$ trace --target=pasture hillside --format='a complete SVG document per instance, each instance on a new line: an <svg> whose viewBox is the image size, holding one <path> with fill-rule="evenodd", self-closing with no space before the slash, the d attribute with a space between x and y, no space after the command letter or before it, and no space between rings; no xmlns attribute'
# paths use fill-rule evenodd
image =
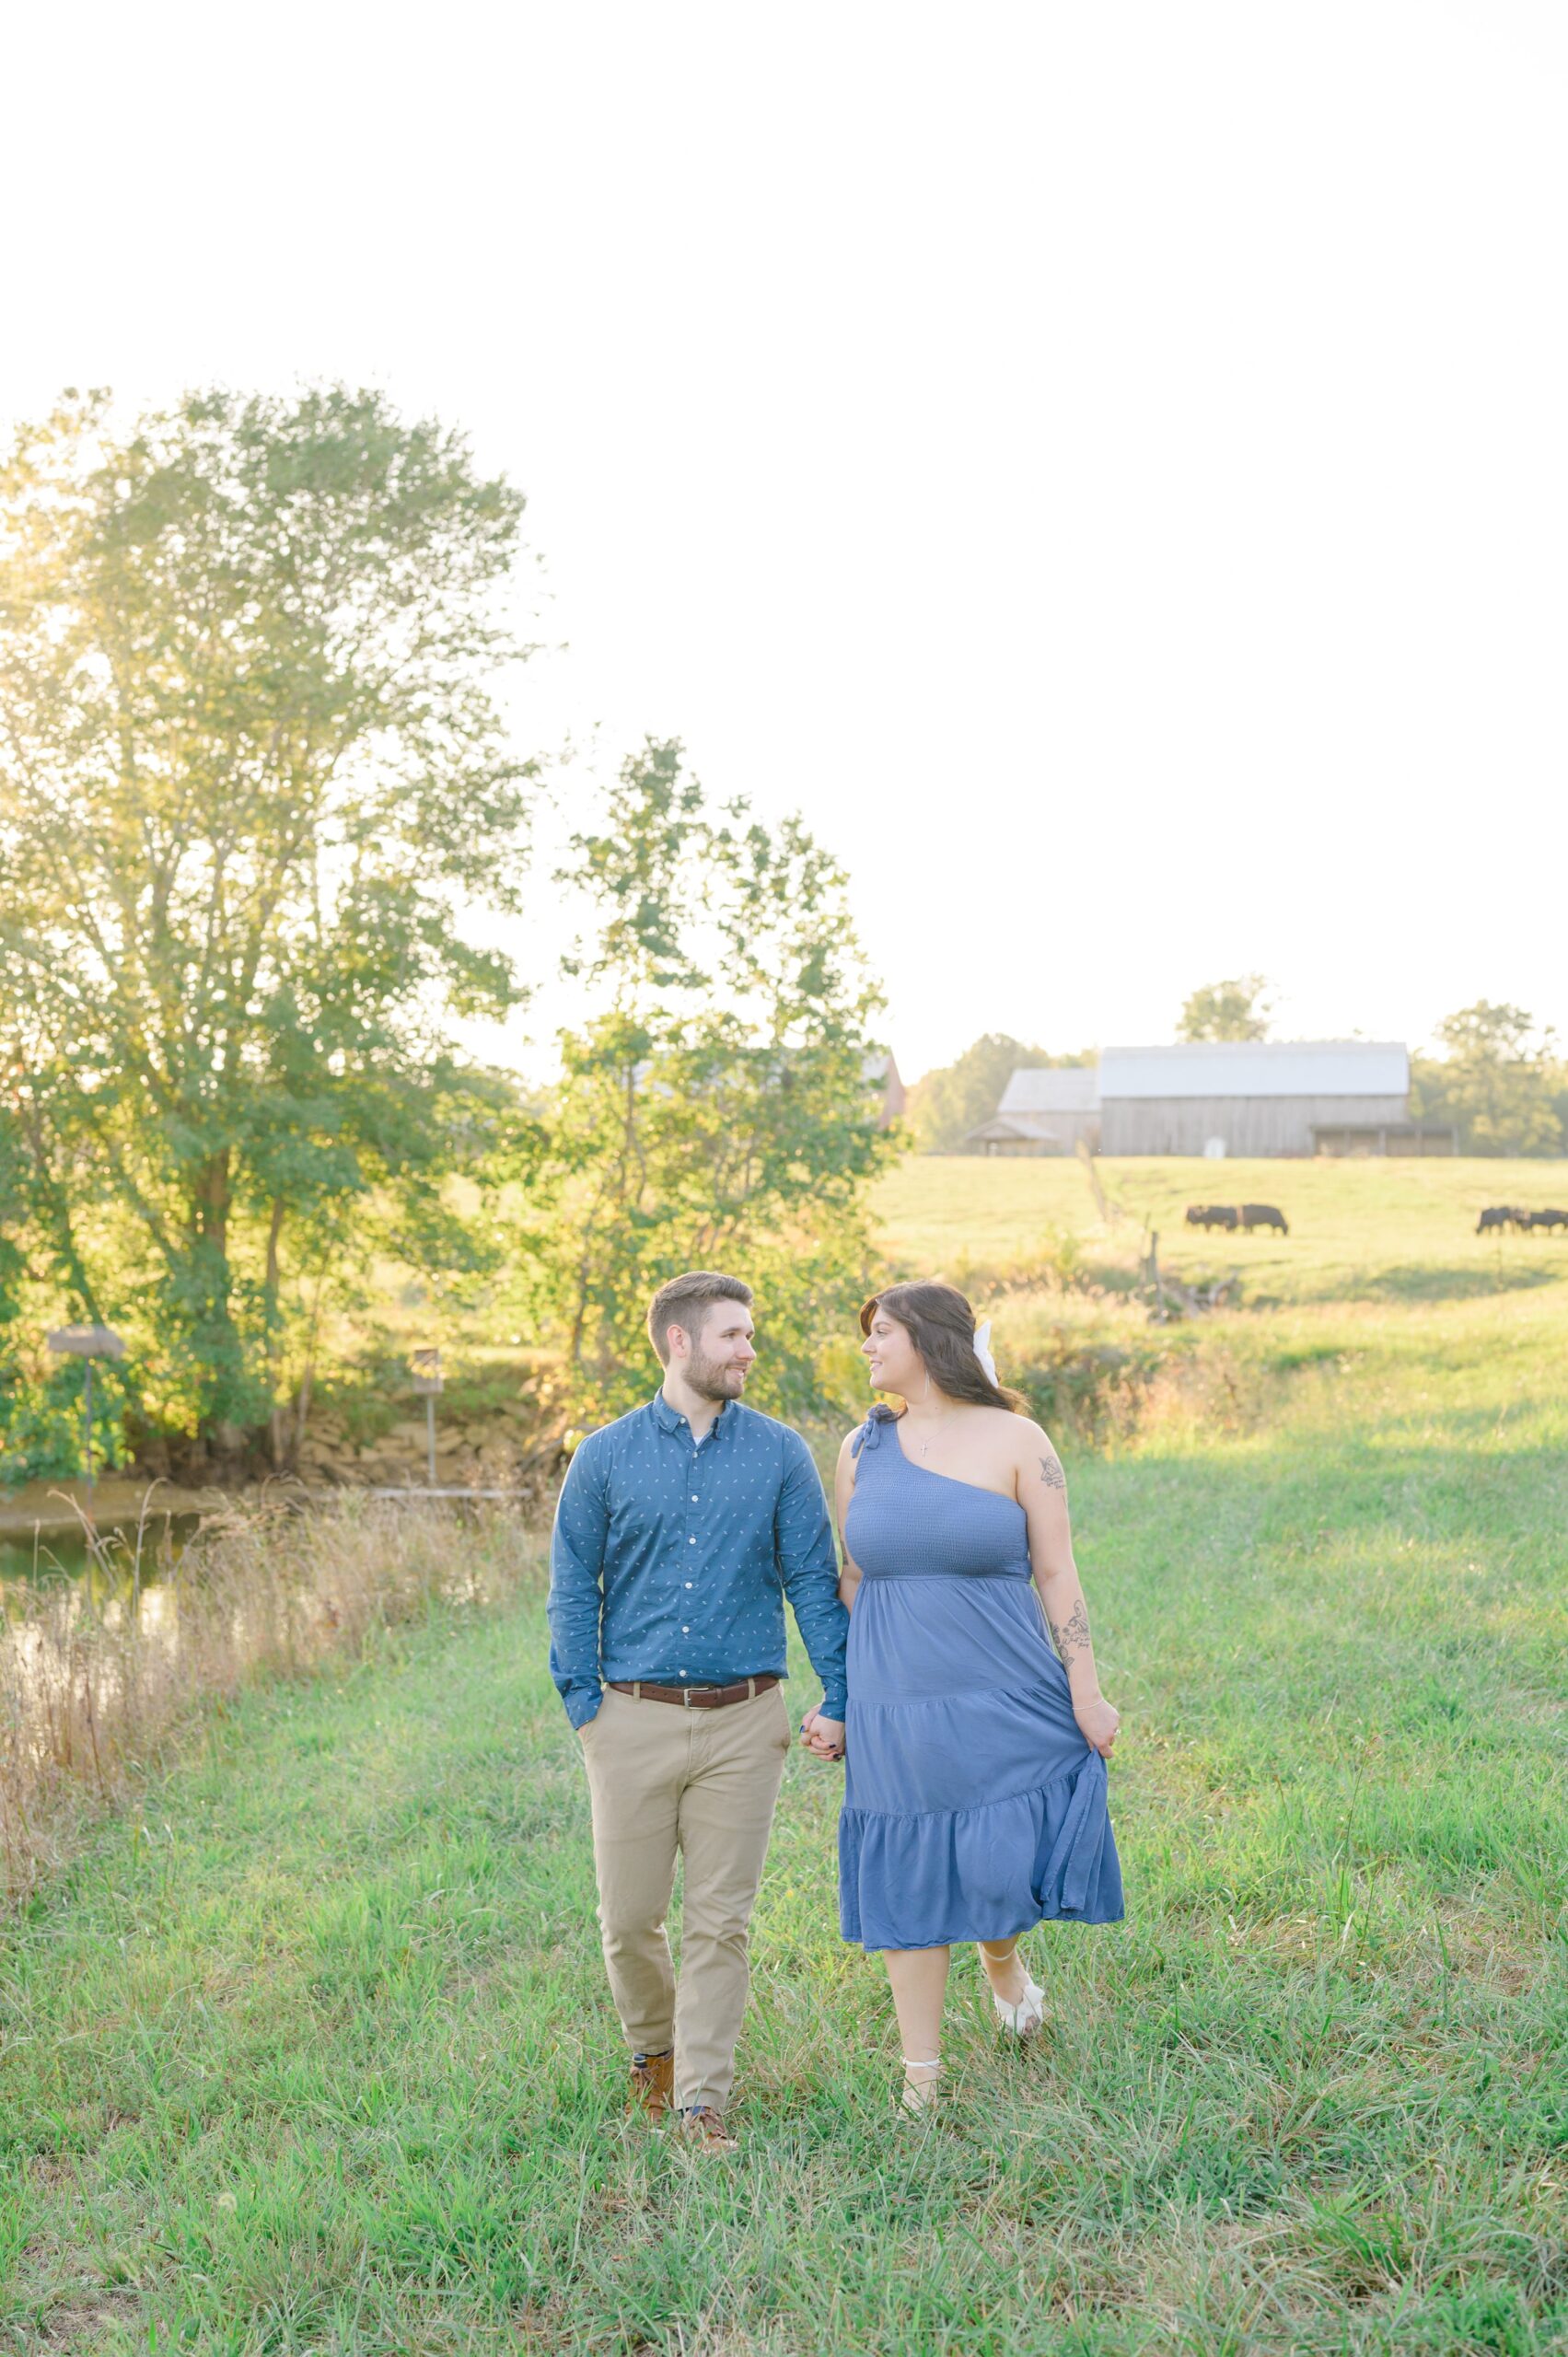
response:
<svg viewBox="0 0 1568 2357"><path fill-rule="evenodd" d="M716 2166L622 2121L621 2056L598 1953L586 1794L575 1743L545 1675L546 1631L538 1585L481 1616L437 1608L340 1676L239 1695L209 1740L0 1934L0 2349L100 2356L528 2350L590 2357L1546 2357L1568 2345L1568 1238L1465 1246L1476 1167L1275 1165L1247 1193L1284 1202L1301 1245L1244 1240L1244 1306L1198 1319L1185 1376L1098 1447L1065 1448L1084 1574L1106 1684L1125 1714L1111 1799L1126 1872L1127 1920L1101 1932L1047 1925L1028 1936L1051 2009L1046 2035L1027 2053L1002 2051L969 1955L959 1956L949 2040L949 2102L930 2133L904 2122L882 1968L836 1934L832 1772L792 1759L756 1925L754 1994L739 2060L742 2152ZM884 1194L890 1248L903 1267L985 1245L993 1264L999 1346L1154 1328L1126 1283L1135 1252L1100 1229L1081 1173L1059 1166L908 1165ZM1156 1209L1198 1191L1180 1165L1106 1174Z"/></svg>
<svg viewBox="0 0 1568 2357"><path fill-rule="evenodd" d="M1115 1219L1101 1220L1085 1169L1075 1159L911 1156L880 1181L876 1206L888 1255L904 1273L952 1273L953 1268L1018 1273L1055 1260L1063 1236L1075 1238L1085 1257L1112 1265L1128 1263L1146 1228L1158 1231L1162 1264L1187 1277L1239 1266L1247 1296L1277 1302L1418 1301L1487 1297L1568 1279L1568 1232L1476 1236L1477 1216L1485 1205L1568 1206L1568 1163L1437 1157L1243 1161L1160 1157L1098 1160L1094 1167ZM1185 1226L1188 1204L1273 1203L1285 1213L1291 1234L1204 1232Z"/></svg>

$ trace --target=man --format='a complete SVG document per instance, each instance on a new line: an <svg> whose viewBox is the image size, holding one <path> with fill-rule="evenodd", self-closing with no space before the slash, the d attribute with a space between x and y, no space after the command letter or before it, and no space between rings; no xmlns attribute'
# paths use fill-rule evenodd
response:
<svg viewBox="0 0 1568 2357"><path fill-rule="evenodd" d="M749 1983L748 1933L793 1726L784 1701L786 1595L824 1691L807 1747L820 1757L842 1754L847 1623L822 1486L804 1440L789 1428L740 1404L754 1353L750 1288L737 1279L701 1271L672 1279L653 1299L647 1329L665 1377L652 1402L589 1435L574 1454L557 1508L550 1600L552 1674L586 1751L603 1947L614 2000L632 2053L632 2103L657 2122L676 2104L681 2129L709 2151L736 2148L724 2120ZM682 1964L678 1991L664 1926L679 1851L685 1858Z"/></svg>

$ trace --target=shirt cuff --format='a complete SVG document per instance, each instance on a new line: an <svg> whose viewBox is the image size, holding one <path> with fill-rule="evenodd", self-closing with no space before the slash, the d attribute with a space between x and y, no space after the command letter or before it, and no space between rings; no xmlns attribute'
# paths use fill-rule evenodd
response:
<svg viewBox="0 0 1568 2357"><path fill-rule="evenodd" d="M563 1698L569 1721L574 1730L579 1730L597 1715L602 1700L602 1686L597 1681L592 1684L575 1684L568 1689Z"/></svg>
<svg viewBox="0 0 1568 2357"><path fill-rule="evenodd" d="M841 1724L844 1721L847 1705L847 1687L836 1686L825 1690L820 1709L823 1715Z"/></svg>

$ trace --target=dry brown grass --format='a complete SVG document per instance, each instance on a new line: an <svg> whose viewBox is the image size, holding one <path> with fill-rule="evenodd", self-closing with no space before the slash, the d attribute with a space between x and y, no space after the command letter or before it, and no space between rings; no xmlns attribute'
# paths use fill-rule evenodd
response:
<svg viewBox="0 0 1568 2357"><path fill-rule="evenodd" d="M0 1597L0 1905L17 1905L64 1856L94 1810L115 1803L201 1705L267 1678L300 1677L362 1652L376 1633L424 1611L432 1603L483 1608L543 1573L545 1542L538 1522L502 1509L472 1516L437 1506L349 1497L308 1511L286 1501L251 1503L207 1518L177 1561L154 1562L141 1547L95 1543L86 1580L10 1585Z"/></svg>

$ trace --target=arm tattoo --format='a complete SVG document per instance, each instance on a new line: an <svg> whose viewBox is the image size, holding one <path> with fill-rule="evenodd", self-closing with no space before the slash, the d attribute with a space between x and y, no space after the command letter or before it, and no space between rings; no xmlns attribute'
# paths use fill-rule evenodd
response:
<svg viewBox="0 0 1568 2357"><path fill-rule="evenodd" d="M1050 1620L1051 1632L1064 1668L1070 1668L1074 1654L1088 1648L1090 1640L1086 1604L1080 1596L1065 1623Z"/></svg>
<svg viewBox="0 0 1568 2357"><path fill-rule="evenodd" d="M1039 1458L1042 1482L1047 1489L1064 1492L1066 1487L1065 1475L1059 1457L1048 1440L1045 1454Z"/></svg>

